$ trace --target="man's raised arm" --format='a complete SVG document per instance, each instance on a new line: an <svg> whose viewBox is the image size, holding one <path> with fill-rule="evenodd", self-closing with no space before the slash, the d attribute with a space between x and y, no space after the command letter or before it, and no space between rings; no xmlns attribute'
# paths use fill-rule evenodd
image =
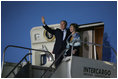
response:
<svg viewBox="0 0 118 79"><path fill-rule="evenodd" d="M41 21L42 19L43 26L45 29L46 30L50 33L54 35L56 30L52 29L46 25L48 24L45 23L45 19L42 15Z"/></svg>

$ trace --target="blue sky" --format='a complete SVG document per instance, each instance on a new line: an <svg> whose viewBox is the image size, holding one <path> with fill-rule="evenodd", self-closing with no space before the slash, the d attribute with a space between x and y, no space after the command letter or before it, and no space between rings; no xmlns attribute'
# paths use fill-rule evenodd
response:
<svg viewBox="0 0 118 79"><path fill-rule="evenodd" d="M113 1L106 2L108 1L104 1L96 2L98 1L93 2L93 1L88 2L84 1L67 1L69 2L61 1L38 1L29 2L13 1L15 2L11 1L7 2L8 1L2 1L1 4L1 51L3 54L3 49L8 45L15 45L27 47L31 48L30 31L31 29L36 26L40 26L42 25L41 20L41 16L44 16L47 24L56 24L60 22L62 20L67 20L69 27L69 24L75 22L73 23L84 24L91 23L101 21L105 23L104 29L104 33L107 33L108 37L107 41L109 42L110 46L111 46L117 50L117 2L111 2ZM6 53L6 60L10 62L17 62L29 51L20 50L22 49L17 49L9 48L7 52ZM116 60L113 54L112 58L112 62L116 62Z"/></svg>

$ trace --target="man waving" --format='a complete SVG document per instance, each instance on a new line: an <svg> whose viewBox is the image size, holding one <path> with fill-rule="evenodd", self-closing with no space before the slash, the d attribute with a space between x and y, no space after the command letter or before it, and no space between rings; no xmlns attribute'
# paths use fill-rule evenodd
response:
<svg viewBox="0 0 118 79"><path fill-rule="evenodd" d="M60 23L60 29L54 29L56 30L49 28L51 27L48 27L45 21L44 17L42 17L42 21L44 29L48 31L50 33L54 35L55 35L56 39L53 50L53 52L55 55L55 59L57 59L57 58L66 47L66 40L69 35L70 35L70 32L67 28L66 30L67 22L64 20L63 19ZM60 58L55 64L55 65L57 68L63 58L63 56L61 57Z"/></svg>

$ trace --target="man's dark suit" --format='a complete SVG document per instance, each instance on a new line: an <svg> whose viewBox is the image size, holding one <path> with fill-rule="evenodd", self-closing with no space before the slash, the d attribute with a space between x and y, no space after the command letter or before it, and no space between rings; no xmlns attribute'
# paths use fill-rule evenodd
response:
<svg viewBox="0 0 118 79"><path fill-rule="evenodd" d="M53 50L53 52L55 55L55 59L57 59L57 58L60 54L66 47L66 41L67 37L71 34L70 33L69 29L66 29L66 36L64 40L63 39L63 31L62 33L61 29L55 29L57 30L52 29L46 25L44 26L43 26L48 32L54 35L55 35L56 39ZM59 60L60 61L57 61L56 65L55 63L56 67L60 64L60 63L63 58L62 56Z"/></svg>

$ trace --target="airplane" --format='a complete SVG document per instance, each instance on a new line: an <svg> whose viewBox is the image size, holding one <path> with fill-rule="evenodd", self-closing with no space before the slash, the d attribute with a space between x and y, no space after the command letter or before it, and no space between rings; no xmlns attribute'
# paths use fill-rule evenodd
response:
<svg viewBox="0 0 118 79"><path fill-rule="evenodd" d="M58 59L65 54L63 53L68 49L66 49L62 52L61 53L59 57L55 60L55 55L50 52L52 52L55 41L55 37L56 36L52 35L41 26L33 27L30 32L31 40L31 48L23 47L21 46L9 45L5 47L3 54L2 64L1 75L2 78L117 78L117 64L112 62L101 60L103 59L102 56L104 52L103 50L106 49L111 49L116 56L116 61L117 59L117 54L116 50L112 47L104 45L103 43L104 27L104 23L102 22L93 22L95 23L82 24L78 26L80 35L81 35L81 41L75 41L77 42L81 42L80 55L78 56L73 56L71 53L71 56L65 57L63 59L61 63L58 68L57 67L56 69L54 64L58 61ZM19 62L20 63L6 62L5 60L6 50L11 47L13 48L17 48L26 50L30 50L29 51ZM52 24L48 26L51 27L53 29L59 28L60 24ZM29 59L26 58L29 57ZM26 62L23 61L25 60Z"/></svg>

